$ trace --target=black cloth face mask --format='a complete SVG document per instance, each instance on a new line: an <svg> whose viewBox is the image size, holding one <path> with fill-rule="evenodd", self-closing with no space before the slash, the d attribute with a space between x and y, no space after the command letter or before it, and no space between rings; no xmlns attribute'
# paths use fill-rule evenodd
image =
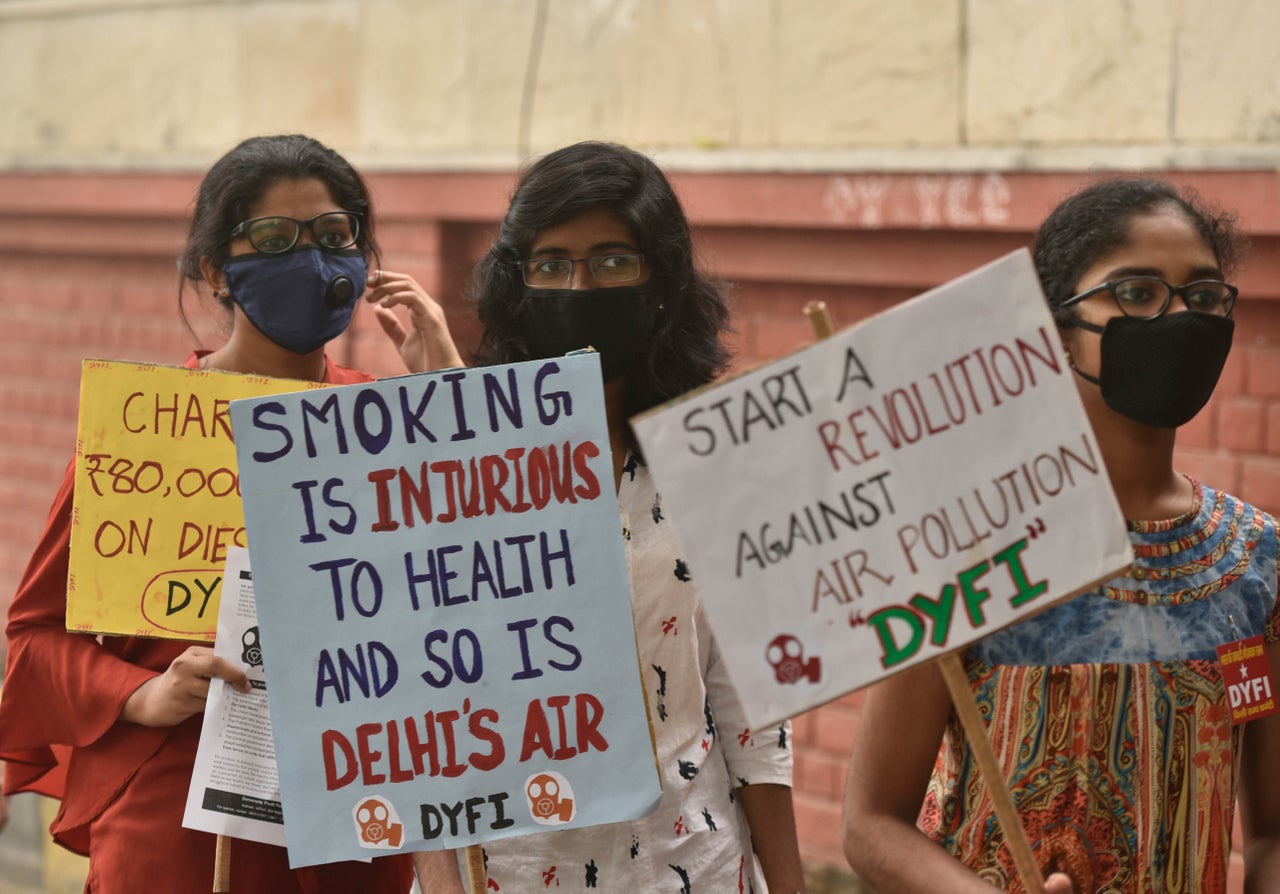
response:
<svg viewBox="0 0 1280 894"><path fill-rule="evenodd" d="M1230 318L1188 310L1147 320L1120 316L1112 318L1102 327L1071 317L1072 324L1101 335L1101 360L1098 378L1073 368L1084 379L1100 386L1103 399L1113 410L1135 421L1158 428L1176 428L1190 421L1207 403L1220 376L1231 347L1234 323Z"/></svg>
<svg viewBox="0 0 1280 894"><path fill-rule="evenodd" d="M647 353L657 322L658 304L652 282L633 285L586 289L526 289L519 313L525 338L535 358L544 359L555 357L590 346L599 352L604 382L609 382L619 377Z"/></svg>

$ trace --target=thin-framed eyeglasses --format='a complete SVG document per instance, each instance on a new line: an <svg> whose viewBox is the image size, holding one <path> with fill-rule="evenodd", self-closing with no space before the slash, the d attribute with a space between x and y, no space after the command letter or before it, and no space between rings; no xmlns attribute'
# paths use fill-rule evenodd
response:
<svg viewBox="0 0 1280 894"><path fill-rule="evenodd" d="M1067 299L1059 306L1066 309L1097 293L1108 292L1119 309L1128 317L1147 320L1159 317L1167 311L1175 295L1181 297L1187 309L1222 317L1230 317L1238 292L1237 287L1218 280L1198 280L1176 287L1159 278L1148 276L1131 276L1112 280Z"/></svg>
<svg viewBox="0 0 1280 894"><path fill-rule="evenodd" d="M308 220L300 220L285 216L268 216L249 219L238 224L227 237L227 242L238 236L245 236L256 251L269 254L286 253L295 247L304 229L309 230L315 243L322 249L334 251L348 248L356 244L360 231L360 212L334 211L319 214Z"/></svg>
<svg viewBox="0 0 1280 894"><path fill-rule="evenodd" d="M570 287L572 280L574 265L585 262L593 279L597 282L607 284L620 284L637 280L641 276L645 255L640 253L613 253L585 258L540 258L518 261L514 263L520 270L525 284L532 288L549 288Z"/></svg>

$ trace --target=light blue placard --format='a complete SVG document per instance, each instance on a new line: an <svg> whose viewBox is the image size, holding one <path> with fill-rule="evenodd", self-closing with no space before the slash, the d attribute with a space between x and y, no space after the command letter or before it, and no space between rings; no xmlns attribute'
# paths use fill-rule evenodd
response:
<svg viewBox="0 0 1280 894"><path fill-rule="evenodd" d="M637 818L654 809L660 794L639 680L628 583L596 354L479 369L460 369L324 390L233 401L231 405L291 865L297 866L477 843L498 838Z"/></svg>

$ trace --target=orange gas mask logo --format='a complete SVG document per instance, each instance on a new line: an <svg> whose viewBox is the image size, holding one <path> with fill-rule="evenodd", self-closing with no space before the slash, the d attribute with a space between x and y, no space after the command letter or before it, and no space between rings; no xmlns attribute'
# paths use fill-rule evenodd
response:
<svg viewBox="0 0 1280 894"><path fill-rule="evenodd" d="M403 827L393 805L381 797L370 797L360 802L353 810L353 814L359 842L362 847L380 849L398 849L403 841Z"/></svg>
<svg viewBox="0 0 1280 894"><path fill-rule="evenodd" d="M554 826L570 822L576 814L575 803L571 786L563 776L556 772L543 772L530 777L526 782L525 787L532 819L538 824Z"/></svg>

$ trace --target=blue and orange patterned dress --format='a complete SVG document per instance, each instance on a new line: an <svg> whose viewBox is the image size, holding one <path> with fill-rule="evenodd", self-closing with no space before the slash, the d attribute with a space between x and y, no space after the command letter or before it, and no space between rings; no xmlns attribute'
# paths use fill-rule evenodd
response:
<svg viewBox="0 0 1280 894"><path fill-rule="evenodd" d="M1231 727L1216 646L1262 633L1270 644L1280 638L1280 611L1277 607L1277 532L1272 517L1231 496L1197 484L1195 504L1186 515L1167 521L1129 523L1136 559L1128 574L985 639L965 653L966 668L1039 866L1071 875L1079 892L1224 892L1243 727ZM960 724L951 718L920 819L922 830L1001 890L1022 890L979 772L967 748Z"/></svg>

